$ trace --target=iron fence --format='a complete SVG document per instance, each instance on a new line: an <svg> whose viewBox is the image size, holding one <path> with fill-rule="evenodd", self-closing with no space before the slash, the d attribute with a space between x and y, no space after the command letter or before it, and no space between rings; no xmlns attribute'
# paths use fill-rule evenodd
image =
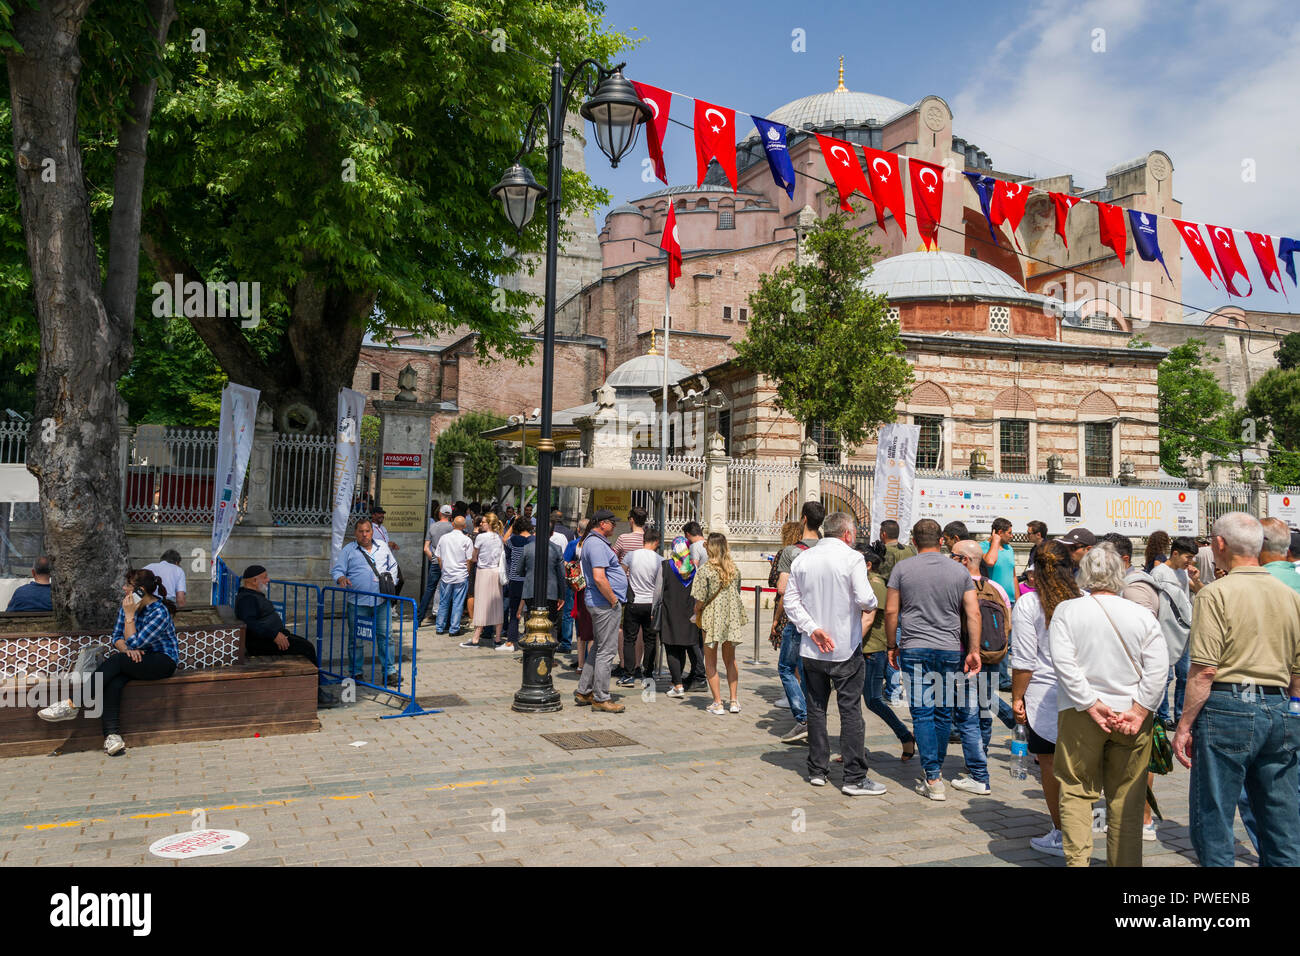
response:
<svg viewBox="0 0 1300 956"><path fill-rule="evenodd" d="M665 529L659 529L670 544L671 539L686 522L700 520L702 511L699 491L671 491L663 493L665 501ZM705 472L705 459L701 456L667 456L665 468L682 472L702 482ZM644 490L633 490L631 497L632 505L646 508L652 522L656 520L658 492ZM631 467L636 470L660 469L658 454L640 454L632 456Z"/></svg>
<svg viewBox="0 0 1300 956"><path fill-rule="evenodd" d="M728 495L728 525L734 534L778 537L783 523L798 519L799 505L797 492L799 471L798 462L784 462L756 459L731 461L727 473Z"/></svg>
<svg viewBox="0 0 1300 956"><path fill-rule="evenodd" d="M216 429L168 429L160 433L153 430L142 434L139 430L131 439L124 492L124 510L128 521L139 523L187 524L212 521L218 435ZM242 490L239 498L241 516L247 503Z"/></svg>

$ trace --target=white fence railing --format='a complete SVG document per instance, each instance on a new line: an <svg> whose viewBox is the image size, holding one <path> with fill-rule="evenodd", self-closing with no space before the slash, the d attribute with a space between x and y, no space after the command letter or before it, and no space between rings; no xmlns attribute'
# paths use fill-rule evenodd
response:
<svg viewBox="0 0 1300 956"><path fill-rule="evenodd" d="M701 505L699 493L687 491L665 492L665 529L660 529L661 535L670 540L678 534L684 523L701 520ZM665 468L685 473L702 481L705 471L705 459L701 456L667 456ZM650 491L638 490L632 492L632 504L646 508L652 523L656 521L657 493ZM634 470L659 469L660 461L658 454L641 454L633 456L631 463Z"/></svg>
<svg viewBox="0 0 1300 956"><path fill-rule="evenodd" d="M1205 491L1206 511L1207 524L1211 527L1218 518L1227 513L1237 511L1250 511L1251 499L1251 486L1243 483L1211 483ZM1205 533L1209 533L1208 527Z"/></svg>
<svg viewBox="0 0 1300 956"><path fill-rule="evenodd" d="M733 534L779 537L781 526L787 521L798 519L799 504L797 494L799 467L797 463L774 462L762 459L752 460L737 460L730 462L727 475L728 493L728 509L727 522Z"/></svg>

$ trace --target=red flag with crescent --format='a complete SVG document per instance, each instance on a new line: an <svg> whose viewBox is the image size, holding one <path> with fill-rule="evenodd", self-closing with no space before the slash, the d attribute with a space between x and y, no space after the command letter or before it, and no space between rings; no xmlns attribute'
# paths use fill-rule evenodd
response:
<svg viewBox="0 0 1300 956"><path fill-rule="evenodd" d="M1056 225L1055 232L1062 240L1064 245L1068 248L1068 241L1065 229L1067 219L1070 211L1074 206L1083 201L1081 198L1066 194L1055 192L1049 192L1049 196L1055 208L1055 221Z"/></svg>
<svg viewBox="0 0 1300 956"><path fill-rule="evenodd" d="M904 237L907 233L904 196L899 155L863 146L863 151L867 160L866 171L870 186L870 194L875 210L878 227L885 229L884 210L892 211L895 220L901 227Z"/></svg>
<svg viewBox="0 0 1300 956"><path fill-rule="evenodd" d="M1214 264L1209 249L1201 236L1198 223L1171 218L1188 251L1207 279L1213 285L1215 279L1223 280Z"/></svg>
<svg viewBox="0 0 1300 956"><path fill-rule="evenodd" d="M853 209L849 202L849 198L855 190L860 192L870 200L871 190L855 152L854 145L848 142L819 134L815 134L828 168L834 180L840 199L840 209L851 214Z"/></svg>
<svg viewBox="0 0 1300 956"><path fill-rule="evenodd" d="M668 123L671 100L671 93L650 85L634 81L632 83L638 95L653 111L653 118L646 126L647 148L654 163L657 177L667 185L666 170L663 152L663 143Z"/></svg>
<svg viewBox="0 0 1300 956"><path fill-rule="evenodd" d="M1023 219L1026 203L1032 192L1032 187L1022 183L1012 183L995 180L995 187L990 206L990 218L995 227L1005 221L1009 223L1012 231L1012 238L1017 248L1021 248L1015 233Z"/></svg>
<svg viewBox="0 0 1300 956"><path fill-rule="evenodd" d="M1206 226L1228 293L1241 297L1249 296L1253 290L1249 277L1240 254L1231 228L1211 225L1207 223ZM1247 290L1244 295L1236 290L1235 277L1238 272L1246 282Z"/></svg>
<svg viewBox="0 0 1300 956"><path fill-rule="evenodd" d="M735 135L735 110L717 106L697 99L695 103L694 126L697 161L697 187L703 184L710 160L716 158L733 187L733 192L738 189L738 180Z"/></svg>
<svg viewBox="0 0 1300 956"><path fill-rule="evenodd" d="M937 245L937 237L942 215L943 177L943 167L911 157L908 162L914 209L918 231L927 249Z"/></svg>
<svg viewBox="0 0 1300 956"><path fill-rule="evenodd" d="M675 281L681 275L682 251L678 235L675 217L675 206L670 204L668 210L661 239L660 248L667 252L668 262L668 279L670 288L675 288Z"/></svg>
<svg viewBox="0 0 1300 956"><path fill-rule="evenodd" d="M1285 297L1284 286L1281 280L1280 269L1271 237L1265 234L1245 232L1259 264L1267 285L1269 289L1276 292L1281 291ZM1273 286L1273 278L1276 274L1278 281L1278 287Z"/></svg>
<svg viewBox="0 0 1300 956"><path fill-rule="evenodd" d="M1101 243L1111 248L1120 260L1122 266L1125 262L1127 236L1124 220L1124 210L1118 205L1094 201L1098 211L1099 238Z"/></svg>

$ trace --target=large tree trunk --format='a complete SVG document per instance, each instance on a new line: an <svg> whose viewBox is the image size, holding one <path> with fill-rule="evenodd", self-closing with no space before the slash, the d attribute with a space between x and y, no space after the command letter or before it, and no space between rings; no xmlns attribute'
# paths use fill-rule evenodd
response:
<svg viewBox="0 0 1300 956"><path fill-rule="evenodd" d="M109 295L103 294L78 141L79 36L90 0L42 0L36 9L21 8L13 17L14 34L23 52L8 54L17 181L41 340L36 386L35 420L28 442L28 469L38 478L47 551L54 560L53 606L58 626L71 629L98 628L112 623L128 558L121 511L121 484L118 466L119 418L124 410L115 385L130 364L138 263L138 233L145 146L156 84L150 81L132 90L132 106L120 129L108 268ZM174 14L173 0L150 0L150 10L163 38Z"/></svg>

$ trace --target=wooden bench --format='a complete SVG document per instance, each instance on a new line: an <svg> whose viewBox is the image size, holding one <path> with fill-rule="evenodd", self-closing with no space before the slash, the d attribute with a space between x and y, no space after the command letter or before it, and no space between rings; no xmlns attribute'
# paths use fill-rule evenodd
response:
<svg viewBox="0 0 1300 956"><path fill-rule="evenodd" d="M159 681L131 681L123 692L121 718L124 739L128 746L315 732L321 728L316 713L318 672L307 660L297 657L260 657L245 659L245 628L221 623L177 628L181 665L172 677ZM108 642L108 635L41 634L0 634L0 700L10 704L36 697L36 688L67 677L82 645ZM43 754L98 749L103 741L101 720L81 715L71 721L52 723L40 720L31 706L0 706L0 757ZM53 696L45 692L42 703L53 702Z"/></svg>

